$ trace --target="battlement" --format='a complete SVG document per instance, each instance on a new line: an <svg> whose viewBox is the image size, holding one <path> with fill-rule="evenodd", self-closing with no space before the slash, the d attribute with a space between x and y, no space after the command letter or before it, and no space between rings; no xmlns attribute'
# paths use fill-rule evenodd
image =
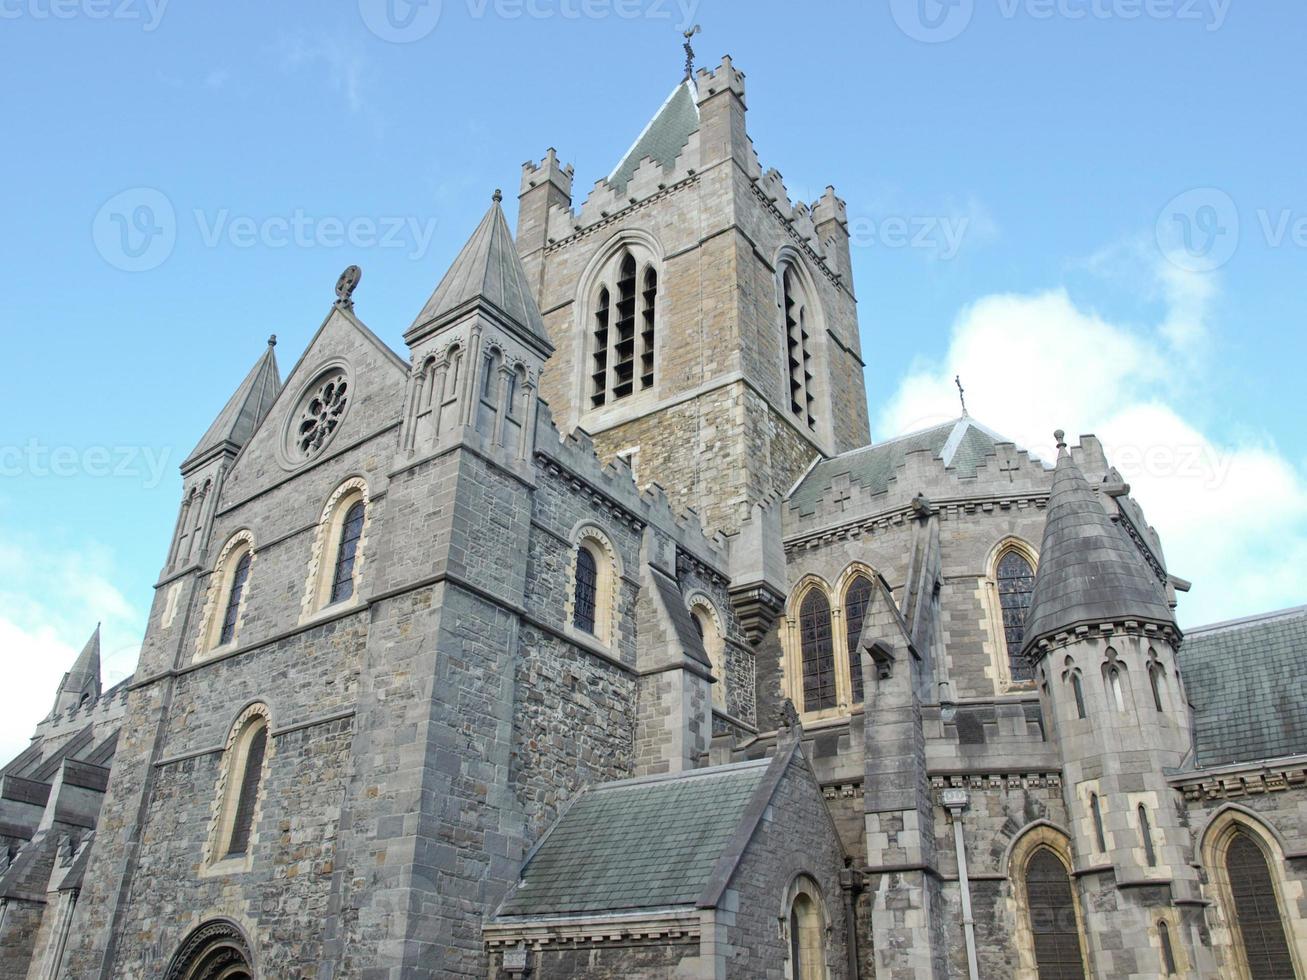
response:
<svg viewBox="0 0 1307 980"><path fill-rule="evenodd" d="M543 159L539 164L529 161L523 162L520 193L524 194L537 186L552 183L571 199L574 168L571 163L561 167L555 148L549 147Z"/></svg>
<svg viewBox="0 0 1307 980"><path fill-rule="evenodd" d="M717 69L710 71L706 68L700 68L696 74L696 85L700 95L700 103L723 91L732 92L744 102L745 94L745 74L734 68L731 56L728 54L723 56L720 64Z"/></svg>
<svg viewBox="0 0 1307 980"><path fill-rule="evenodd" d="M49 716L40 722L35 730L34 737L46 738L58 736L72 730L79 730L89 724L97 724L120 719L125 712L132 677L128 677L114 686L106 690L97 698Z"/></svg>

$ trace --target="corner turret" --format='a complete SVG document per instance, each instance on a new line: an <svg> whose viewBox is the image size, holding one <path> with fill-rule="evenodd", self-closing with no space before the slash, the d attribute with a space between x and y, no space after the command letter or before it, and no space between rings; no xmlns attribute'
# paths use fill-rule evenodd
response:
<svg viewBox="0 0 1307 980"><path fill-rule="evenodd" d="M98 699L102 692L100 640L100 624L96 628L71 668L64 676L57 694L52 715L58 715L83 703Z"/></svg>

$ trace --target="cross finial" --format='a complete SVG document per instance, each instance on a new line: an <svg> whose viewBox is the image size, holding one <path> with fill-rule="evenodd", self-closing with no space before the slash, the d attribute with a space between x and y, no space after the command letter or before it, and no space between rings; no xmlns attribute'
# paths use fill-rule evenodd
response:
<svg viewBox="0 0 1307 980"><path fill-rule="evenodd" d="M691 43L691 39L701 31L701 26L697 24L682 33L685 39L684 47L686 59L685 70L685 79L688 80L692 79L694 66L694 52Z"/></svg>
<svg viewBox="0 0 1307 980"><path fill-rule="evenodd" d="M969 417L965 400L965 390L960 379L960 375L955 377L955 383L958 389L961 405L962 417Z"/></svg>

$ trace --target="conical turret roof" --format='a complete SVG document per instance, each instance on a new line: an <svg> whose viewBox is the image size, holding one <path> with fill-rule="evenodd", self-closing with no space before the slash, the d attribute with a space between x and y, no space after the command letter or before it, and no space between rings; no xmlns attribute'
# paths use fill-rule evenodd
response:
<svg viewBox="0 0 1307 980"><path fill-rule="evenodd" d="M275 355L275 336L269 340L267 348L180 468L184 472L216 451L227 449L234 453L241 449L267 414L280 391L281 383Z"/></svg>
<svg viewBox="0 0 1307 980"><path fill-rule="evenodd" d="M1131 620L1175 628L1175 620L1162 585L1127 534L1111 519L1070 454L1060 431L1058 437L1059 455L1055 471L1036 580L1025 627L1025 648L1028 656L1040 641L1080 626Z"/></svg>
<svg viewBox="0 0 1307 980"><path fill-rule="evenodd" d="M458 318L478 304L488 305L502 318L519 327L529 337L549 350L553 350L502 209L500 192L496 191L490 208L441 281L415 322L414 327L438 326Z"/></svg>

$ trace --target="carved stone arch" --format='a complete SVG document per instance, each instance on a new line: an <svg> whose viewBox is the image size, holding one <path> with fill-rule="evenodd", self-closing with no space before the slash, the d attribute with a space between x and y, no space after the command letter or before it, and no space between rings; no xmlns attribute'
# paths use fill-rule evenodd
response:
<svg viewBox="0 0 1307 980"><path fill-rule="evenodd" d="M713 600L703 590L695 590L686 596L686 608L702 630L704 647L710 661L715 682L712 687L712 702L714 707L722 711L727 711L727 672L725 620ZM703 629L703 624L698 621L700 616L708 620L708 629Z"/></svg>
<svg viewBox="0 0 1307 980"><path fill-rule="evenodd" d="M253 531L243 527L229 536L219 553L209 580L193 659L198 660L212 654L220 648L221 626L231 594L233 578L242 559L248 554L250 561L239 602L233 639L224 646L234 646L238 641L248 602L249 588L258 556Z"/></svg>
<svg viewBox="0 0 1307 980"><path fill-rule="evenodd" d="M986 647L990 657L990 665L986 672L992 679L996 693L1000 694L1015 690L1030 690L1034 685L1034 678L1014 678L1013 658L1020 655L1020 651L1014 653L1009 649L1002 597L1000 593L999 566L1007 555L1015 553L1023 558L1033 573L1037 573L1039 566L1039 554L1037 548L1020 536L1008 535L999 540L991 549L986 558L983 578L980 584L980 598L986 613L985 624L988 637Z"/></svg>
<svg viewBox="0 0 1307 980"><path fill-rule="evenodd" d="M799 870L791 875L780 904L779 927L785 942L785 977L789 980L823 980L830 975L831 932L835 929L833 914L815 875L806 870ZM802 962L805 953L816 960L803 963L802 970L796 970L795 955L797 951Z"/></svg>
<svg viewBox="0 0 1307 980"><path fill-rule="evenodd" d="M164 975L164 980L254 980L257 974L251 945L242 929L230 919L214 919L200 925L189 934L175 953Z"/></svg>
<svg viewBox="0 0 1307 980"><path fill-rule="evenodd" d="M1240 930L1227 864L1228 850L1239 834L1251 838L1261 851L1267 866L1284 937L1296 976L1303 976L1307 957L1307 924L1301 911L1302 882L1287 875L1285 841L1278 828L1252 809L1228 802L1210 816L1198 833L1199 857L1207 877L1207 886L1214 900L1209 907L1212 944L1224 960L1225 975L1234 978L1248 978L1252 976Z"/></svg>
<svg viewBox="0 0 1307 980"><path fill-rule="evenodd" d="M1026 825L1010 841L1000 865L1007 875L1006 904L1018 957L1014 977L1018 980L1039 980L1039 970L1036 946L1036 931L1032 922L1032 911L1037 915L1047 914L1033 908L1028 890L1028 874L1035 859L1042 854L1051 854L1060 864L1066 875L1066 886L1069 891L1073 922L1054 922L1064 933L1074 927L1078 941L1081 976L1090 977L1083 915L1074 881L1075 864L1071 837L1064 829L1050 821L1041 819ZM1041 935L1048 936L1051 932L1041 924Z"/></svg>
<svg viewBox="0 0 1307 980"><path fill-rule="evenodd" d="M621 557L611 535L598 523L590 519L584 519L575 525L569 537L572 546L568 553L567 566L568 582L565 603L565 622L569 631L578 635L587 635L615 652L618 645L619 629L621 620L620 597L623 568ZM576 626L576 613L578 553L580 549L588 550L595 561L597 576L595 587L595 630L590 635Z"/></svg>
<svg viewBox="0 0 1307 980"><path fill-rule="evenodd" d="M794 705L805 723L846 713L849 709L848 673L837 669L839 657L836 648L836 637L839 631L835 613L838 600L831 586L826 579L815 573L808 573L799 579L791 591L786 607L782 641L783 652L781 678L783 692ZM809 706L805 680L805 652L807 656L823 662L828 658L834 675L834 703L819 707ZM828 621L818 634L810 630L805 637L802 619L805 605L813 592L819 593L826 606ZM809 648L805 651L805 641Z"/></svg>
<svg viewBox="0 0 1307 980"><path fill-rule="evenodd" d="M646 271L651 268L656 276L660 295L665 283L665 251L659 239L646 229L628 228L617 231L595 250L578 279L574 303L573 342L576 353L573 375L574 402L569 422L574 427L581 417L593 411L610 408L613 402L607 397L600 403L595 402L594 330L601 286L609 290L611 303L616 304L616 281L607 281L611 266L623 251L629 251L635 261L637 307L643 303L640 297ZM653 325L656 341L654 349L655 379L660 378L662 373L658 365L666 345L664 302L660 299L653 307ZM652 388L644 389L637 383L632 393L638 395L643 391L657 392L657 381ZM637 341L640 330L637 322Z"/></svg>

